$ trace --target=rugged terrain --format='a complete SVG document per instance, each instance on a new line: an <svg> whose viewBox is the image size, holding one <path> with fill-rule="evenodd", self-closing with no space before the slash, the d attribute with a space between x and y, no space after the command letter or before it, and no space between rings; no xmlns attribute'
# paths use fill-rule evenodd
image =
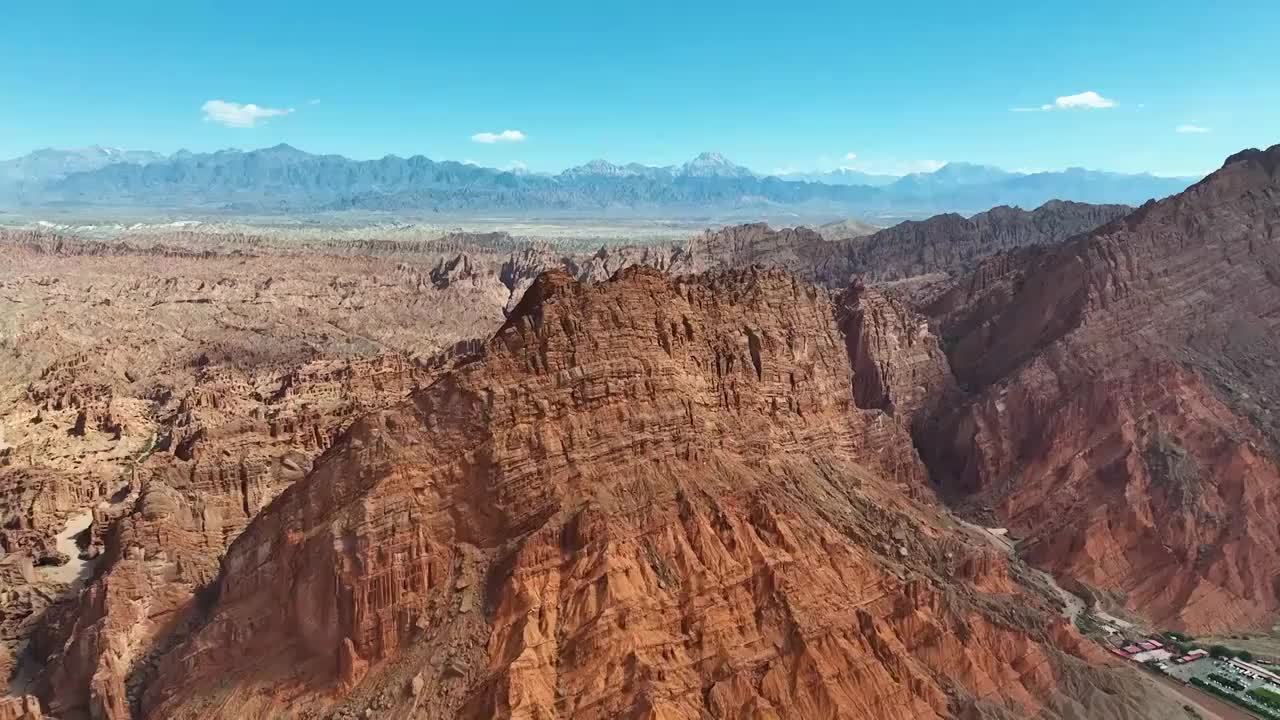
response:
<svg viewBox="0 0 1280 720"><path fill-rule="evenodd" d="M847 352L825 294L777 272L751 270L679 280L637 267L609 282L584 286L563 273L543 274L482 352L398 405L360 420L322 457L305 483L292 485L233 543L201 625L164 658L142 706L157 717L266 717L282 711L392 717L880 717L1031 716L1144 717L1148 699L1094 666L1102 655L1013 579L1002 555L937 513L905 427L880 411L855 408Z"/></svg>
<svg viewBox="0 0 1280 720"><path fill-rule="evenodd" d="M1011 526L1025 556L1083 595L1189 630L1255 627L1276 613L1276 440L1267 399L1275 396L1275 151L1247 153L1184 195L1140 209L1067 203L938 218L830 242L808 228L728 227L675 243L564 245L462 233L424 242L351 237L301 244L270 234L142 233L96 242L44 232L0 231L0 653L15 698L0 702L0 718L21 717L36 695L55 717L556 717L1181 717L1077 635L1040 576L952 518L934 492L985 523Z"/></svg>
<svg viewBox="0 0 1280 720"><path fill-rule="evenodd" d="M86 241L42 231L5 231L0 324L3 417L0 423L0 564L13 591L0 597L0 634L10 658L77 658L58 686L76 689L57 702L78 706L103 650L83 644L63 650L64 633L101 623L101 610L81 611L63 607L91 577L130 577L127 597L153 617L177 624L197 590L210 580L223 550L280 490L300 477L342 428L361 413L393 402L496 329L541 271L558 268L583 281L603 281L625 267L641 263L677 274L771 265L814 279L815 258L855 241L828 243L809 230L747 225L705 233L678 244L618 245L590 250L517 240L505 234L449 235L427 242L348 238L299 244L287 237L230 233L213 235L180 229L131 234L109 241ZM127 666L158 641L153 627L110 651ZM145 573L125 543L136 533L150 533L141 554L165 552L166 563ZM975 253L998 249L1004 242L993 235L990 243L970 237ZM902 243L902 255L924 253L922 244ZM1019 236L1033 243L1053 239L1032 233ZM105 592L100 581L89 588L91 594Z"/></svg>
<svg viewBox="0 0 1280 720"><path fill-rule="evenodd" d="M1180 195L1146 207L1061 246L1020 251L987 260L977 272L934 300L927 311L936 317L956 380L972 393L968 401L940 413L939 428L922 436L938 478L950 493L1010 526L1032 561L1160 624L1198 632L1271 627L1280 604L1280 466L1280 418L1273 409L1280 392L1280 174L1280 146L1231 156L1222 169Z"/></svg>
<svg viewBox="0 0 1280 720"><path fill-rule="evenodd" d="M429 379L450 356L500 323L509 292L500 282L434 285L430 270L375 258L205 254L182 248L109 246L32 234L7 236L0 293L3 297L3 421L0 431L0 567L8 582L0 598L0 635L12 664L42 660L66 699L51 699L52 709L81 706L100 667L131 662L180 624L197 591L215 576L223 549L282 488L301 477L342 428L362 413L395 402ZM76 531L61 547L65 527ZM67 604L87 584L80 602ZM31 673L19 671L22 686ZM75 640L63 648L66 632Z"/></svg>
<svg viewBox="0 0 1280 720"><path fill-rule="evenodd" d="M839 240L866 236L872 234L881 228L855 218L849 218L843 220L831 222L820 226L816 229L825 240Z"/></svg>
<svg viewBox="0 0 1280 720"><path fill-rule="evenodd" d="M1056 244L1128 214L1133 209L1122 205L1093 205L1072 202L1052 201L1030 211L1003 205L967 218L954 214L941 215L922 221L908 221L863 237L837 243L829 247L827 256L818 262L816 279L830 286L843 286L855 274L869 281L885 281L941 274L950 275L972 271L981 260L999 251L1037 245Z"/></svg>

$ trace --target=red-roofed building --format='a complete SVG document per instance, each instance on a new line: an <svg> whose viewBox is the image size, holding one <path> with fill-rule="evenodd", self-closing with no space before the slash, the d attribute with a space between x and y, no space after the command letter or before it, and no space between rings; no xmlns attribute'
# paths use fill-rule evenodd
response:
<svg viewBox="0 0 1280 720"><path fill-rule="evenodd" d="M1175 664L1185 664L1194 662L1208 656L1207 650L1199 649L1195 649L1185 655L1174 660Z"/></svg>

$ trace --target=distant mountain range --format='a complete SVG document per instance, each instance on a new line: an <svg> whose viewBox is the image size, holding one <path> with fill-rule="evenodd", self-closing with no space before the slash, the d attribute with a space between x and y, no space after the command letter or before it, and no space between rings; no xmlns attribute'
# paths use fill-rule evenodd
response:
<svg viewBox="0 0 1280 720"><path fill-rule="evenodd" d="M948 211L976 211L999 205L1033 208L1054 199L1096 203L1137 204L1181 191L1197 178L1167 178L1076 169L1022 175L983 165L951 163L934 172L901 176L869 175L852 170L797 176L762 176L715 153L704 153L681 165L660 167L595 160L553 175L512 172L420 156L359 161L336 155L315 155L284 144L252 151L226 150L210 153L179 152L167 157L151 152L94 147L75 150L42 150L0 164L0 207L125 207L217 212L305 212L355 210L467 213L487 211L650 213L791 211L796 213L842 215L879 213L926 214Z"/></svg>
<svg viewBox="0 0 1280 720"><path fill-rule="evenodd" d="M94 170L117 163L149 164L167 159L162 154L146 151L130 151L98 146L64 150L48 148L37 150L27 155L7 161L0 161L0 187L29 184L38 185L48 181L60 179L70 174Z"/></svg>
<svg viewBox="0 0 1280 720"><path fill-rule="evenodd" d="M775 173L776 177L785 180L803 182L814 182L835 185L860 185L872 187L881 187L890 185L899 180L902 176L889 174L879 174L869 173L846 167L842 167L835 170L823 172L797 172Z"/></svg>
<svg viewBox="0 0 1280 720"><path fill-rule="evenodd" d="M624 165L616 165L602 159L593 160L583 165L569 168L555 177L563 180L572 180L596 178L641 178L670 181L676 178L711 178L744 179L757 177L750 169L733 163L717 153L708 153L701 154L680 166L647 166L637 163L631 163Z"/></svg>

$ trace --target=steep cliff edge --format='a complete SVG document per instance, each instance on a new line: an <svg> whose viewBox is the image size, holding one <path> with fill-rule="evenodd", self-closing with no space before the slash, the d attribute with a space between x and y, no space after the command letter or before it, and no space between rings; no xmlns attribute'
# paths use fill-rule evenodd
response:
<svg viewBox="0 0 1280 720"><path fill-rule="evenodd" d="M916 433L922 433L940 408L948 407L958 399L956 384L943 348L928 319L890 293L857 283L841 294L837 304L837 322L844 335L847 353L853 374L852 394L857 407L882 410Z"/></svg>
<svg viewBox="0 0 1280 720"><path fill-rule="evenodd" d="M1270 400L1280 396L1280 146L1237 154L1214 174L1177 196L1155 203L1057 248L1025 250L992 258L927 308L940 327L956 379L974 395L957 410L944 412L944 428L921 441L947 491L993 513L1024 539L1027 557L1062 577L1075 578L1161 624L1199 632L1269 625L1280 605L1280 466L1280 418Z"/></svg>
<svg viewBox="0 0 1280 720"><path fill-rule="evenodd" d="M752 270L675 280L652 269L632 267L605 284L583 285L561 272L540 276L484 351L398 405L360 420L236 539L226 555L211 603L192 634L164 657L142 703L148 717L690 718L709 717L990 718L1043 717L1140 718L1175 713L1094 664L1107 662L1039 598L1020 589L1003 555L919 499L930 495L903 421L852 403L853 374L828 296L781 273Z"/></svg>

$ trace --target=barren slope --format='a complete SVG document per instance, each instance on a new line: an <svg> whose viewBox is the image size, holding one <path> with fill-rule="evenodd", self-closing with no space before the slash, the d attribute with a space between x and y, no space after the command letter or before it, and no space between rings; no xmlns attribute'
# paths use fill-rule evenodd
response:
<svg viewBox="0 0 1280 720"><path fill-rule="evenodd" d="M213 578L223 550L263 506L304 472L340 431L362 412L398 401L431 378L459 340L488 333L500 322L509 291L496 278L453 284L433 282L430 269L371 258L206 255L183 248L130 249L35 235L6 236L0 268L0 340L5 348L0 363L0 569L7 587L0 595L0 643L15 660L2 669L6 681L14 664L48 670L37 686L58 713L89 706L92 677L108 665L120 679L182 623L196 591ZM89 526L65 547L54 539L81 520Z"/></svg>
<svg viewBox="0 0 1280 720"><path fill-rule="evenodd" d="M1180 195L1155 203L1062 247L995 258L930 309L940 319L955 377L977 395L945 418L945 429L923 440L950 489L989 509L1026 539L1029 557L1064 578L1075 578L1162 624L1202 631L1270 625L1280 605L1280 470L1276 465L1280 419L1272 404L1280 392L1280 184L1280 146L1233 155L1221 170Z"/></svg>
<svg viewBox="0 0 1280 720"><path fill-rule="evenodd" d="M445 375L405 403L364 418L322 457L308 479L289 488L231 545L212 604L199 629L165 657L144 702L149 717L268 717L280 712L401 717L799 717L1149 717L1135 690L1081 660L1102 660L1042 601L1019 590L1002 555L911 497L925 497L922 471L902 425L880 412L853 407L845 346L825 296L782 274L753 271L675 281L650 269L630 269L611 282L586 287L557 272L542 276L480 357Z"/></svg>

